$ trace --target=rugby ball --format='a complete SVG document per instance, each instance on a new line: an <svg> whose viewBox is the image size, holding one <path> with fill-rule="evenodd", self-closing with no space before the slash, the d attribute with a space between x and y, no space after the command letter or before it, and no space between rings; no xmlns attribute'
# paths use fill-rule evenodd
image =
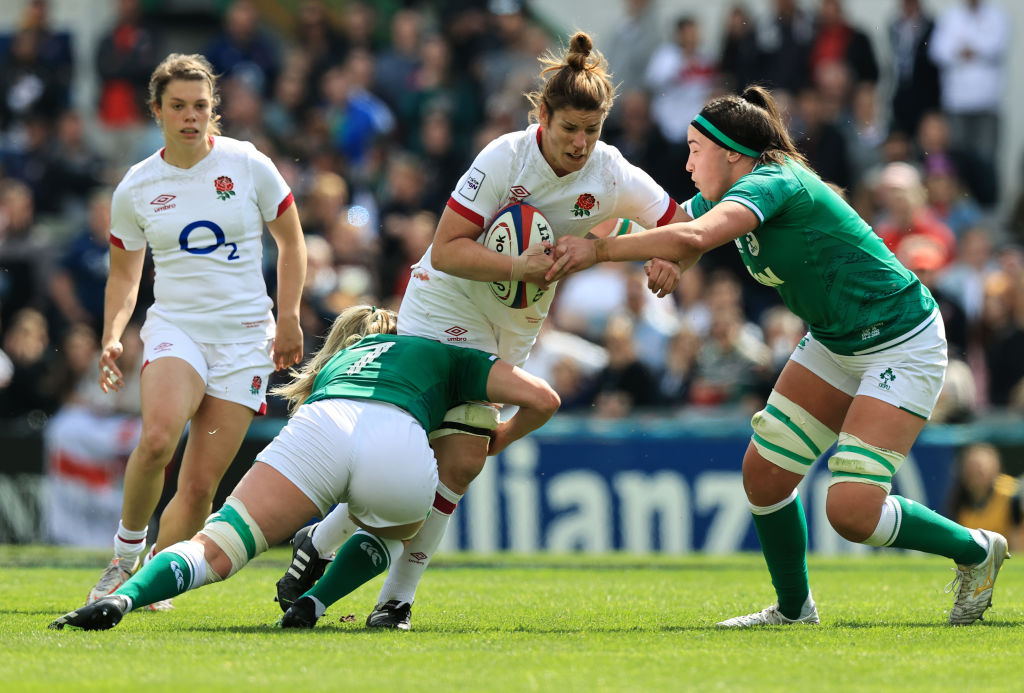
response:
<svg viewBox="0 0 1024 693"><path fill-rule="evenodd" d="M518 256L534 243L544 241L553 243L553 232L546 218L533 206L520 202L508 206L500 210L484 235L483 244L491 250L513 258ZM548 291L534 284L517 281L504 280L489 282L490 289L497 300L508 307L520 309L533 305Z"/></svg>

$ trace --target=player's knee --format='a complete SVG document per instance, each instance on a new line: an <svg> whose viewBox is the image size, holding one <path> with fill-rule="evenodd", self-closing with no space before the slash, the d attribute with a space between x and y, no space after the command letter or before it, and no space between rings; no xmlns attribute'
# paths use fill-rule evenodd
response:
<svg viewBox="0 0 1024 693"><path fill-rule="evenodd" d="M826 514L830 524L836 532L846 540L856 543L864 542L873 532L877 523L877 519L859 511L837 494L829 493L826 503Z"/></svg>
<svg viewBox="0 0 1024 693"><path fill-rule="evenodd" d="M230 562L230 568L224 575L220 569L216 572L225 579L239 571L248 561L268 548L263 532L249 514L244 504L238 498L228 497L221 509L208 518L204 527L200 532L220 549ZM216 567L213 562L209 561L212 566Z"/></svg>
<svg viewBox="0 0 1024 693"><path fill-rule="evenodd" d="M151 426L143 428L137 448L138 452L136 457L137 462L156 469L163 469L169 461L178 443L178 436L174 435L165 427Z"/></svg>
<svg viewBox="0 0 1024 693"><path fill-rule="evenodd" d="M751 423L754 432L751 441L762 458L780 468L804 476L817 458L825 452L837 438L837 434L801 407L784 396L773 390L764 409L754 414ZM765 471L752 469L750 475ZM743 475L748 476L745 463Z"/></svg>
<svg viewBox="0 0 1024 693"><path fill-rule="evenodd" d="M211 478L204 474L197 477L179 478L175 494L181 502L185 503L190 508L207 508L204 512L208 512L216 492L219 480Z"/></svg>

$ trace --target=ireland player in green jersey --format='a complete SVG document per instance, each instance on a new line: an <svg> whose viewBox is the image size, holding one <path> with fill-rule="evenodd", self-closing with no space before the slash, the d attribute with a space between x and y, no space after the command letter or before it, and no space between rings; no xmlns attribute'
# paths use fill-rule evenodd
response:
<svg viewBox="0 0 1024 693"><path fill-rule="evenodd" d="M553 281L602 261L644 260L655 257L677 260L687 269L705 252L732 240L752 278L777 290L788 308L810 327L784 368L766 404L751 420L754 432L743 461L744 486L778 601L764 610L718 623L722 628L820 622L808 583L806 562L807 526L796 488L816 459L837 444L827 461L833 477L825 506L831 524L844 539L869 545L908 548L949 557L956 562L959 587L948 621L956 626L976 622L990 605L994 581L1007 553L1006 538L992 531L967 529L909 499L890 494L892 480L931 413L942 386L947 359L943 324L931 294L894 256L840 195L810 170L787 133L770 92L754 85L741 94L715 98L704 107L688 128L689 157L686 167L700 193L683 205L690 219L635 235L596 240L560 238L555 251L556 261L545 279Z"/></svg>
<svg viewBox="0 0 1024 693"><path fill-rule="evenodd" d="M438 470L426 436L456 403L479 400L519 405L516 415L496 427L488 450L493 454L545 423L559 407L559 397L546 382L483 351L447 345L420 337L395 335L396 313L360 305L339 314L321 350L280 391L291 403L291 418L277 437L265 448L222 506L192 539L168 546L112 594L53 621L51 628L77 627L89 630L113 628L128 611L232 576L256 555L289 537L313 516L324 516L334 503L345 503L354 530L321 580L285 612L282 627L312 627L328 606L384 570L421 526L434 498Z"/></svg>

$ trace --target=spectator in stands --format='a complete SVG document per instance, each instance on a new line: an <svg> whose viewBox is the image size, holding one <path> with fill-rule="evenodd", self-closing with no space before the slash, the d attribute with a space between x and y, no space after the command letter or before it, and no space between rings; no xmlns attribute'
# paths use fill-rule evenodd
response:
<svg viewBox="0 0 1024 693"><path fill-rule="evenodd" d="M706 100L719 86L718 70L713 60L703 49L699 23L693 16L684 16L677 19L673 39L663 43L656 48L647 67L644 78L644 83L652 95L651 115L661 132L672 144L683 144L686 139L686 125L700 110Z"/></svg>
<svg viewBox="0 0 1024 693"><path fill-rule="evenodd" d="M53 413L59 404L59 399L51 387L53 380L47 377L51 367L50 338L45 318L40 312L32 308L23 308L13 315L11 319L2 323L5 328L1 345L13 368L6 386L0 387L0 419L10 419L30 415L48 415Z"/></svg>
<svg viewBox="0 0 1024 693"><path fill-rule="evenodd" d="M678 318L670 298L660 299L651 294L647 287L647 273L640 265L627 270L626 281L625 301L619 309L612 313L609 320L618 316L623 316L629 319L632 327L633 349L638 360L644 364L650 372L656 373L662 369L667 348L673 336L679 329Z"/></svg>
<svg viewBox="0 0 1024 693"><path fill-rule="evenodd" d="M1004 473L999 449L988 443L972 443L961 451L949 506L949 515L959 523L996 531L1007 537L1011 550L1024 545L1024 502L1020 481Z"/></svg>
<svg viewBox="0 0 1024 693"><path fill-rule="evenodd" d="M323 0L303 0L297 9L294 42L297 55L301 56L303 92L314 93L327 70L345 60L351 47L340 29L344 18ZM287 65L283 71L288 71Z"/></svg>
<svg viewBox="0 0 1024 693"><path fill-rule="evenodd" d="M624 0L621 9L623 13L614 16L608 31L603 33L608 37L606 54L610 70L616 81L626 89L642 84L652 55L664 32L663 23L659 16L657 3L652 0ZM610 125L616 125L620 118L613 113L609 115Z"/></svg>
<svg viewBox="0 0 1024 693"><path fill-rule="evenodd" d="M738 84L740 88L752 82L762 82L771 87L795 95L810 83L811 74L809 69L810 51L814 36L814 18L801 8L796 0L774 0L773 7L757 25L755 31L747 38L754 42L757 57L753 73L748 76L750 81Z"/></svg>
<svg viewBox="0 0 1024 693"><path fill-rule="evenodd" d="M998 0L958 0L939 15L929 46L930 57L939 67L941 83L941 106L950 119L953 145L974 151L988 163L997 163L1000 143L1000 113L1005 95L1004 75L1011 38L1011 20Z"/></svg>
<svg viewBox="0 0 1024 693"><path fill-rule="evenodd" d="M1021 388L1024 381L1024 359L1020 358L1024 351L1024 287L1009 273L1001 269L989 275L985 285L985 299L981 322L981 342L984 349L987 372L987 394L989 403L994 406L1024 408L1024 393Z"/></svg>
<svg viewBox="0 0 1024 693"><path fill-rule="evenodd" d="M810 86L801 90L797 96L792 126L793 135L800 149L805 155L813 169L817 171L823 179L831 182L844 189L850 187L852 180L852 169L849 159L847 144L842 132L834 119L827 114L821 91Z"/></svg>
<svg viewBox="0 0 1024 693"><path fill-rule="evenodd" d="M23 308L30 307L44 313L47 309L47 286L51 272L52 252L46 228L36 222L34 206L31 190L24 183L10 179L0 179L0 324L12 325L11 317Z"/></svg>
<svg viewBox="0 0 1024 693"><path fill-rule="evenodd" d="M982 222L984 215L974 198L964 188L951 161L944 156L928 156L925 165L924 185L929 208L939 220L951 229L958 240L965 231L978 225Z"/></svg>
<svg viewBox="0 0 1024 693"><path fill-rule="evenodd" d="M728 91L735 91L756 80L758 55L753 33L755 26L754 22L744 6L737 4L731 7L726 21L719 63L723 82L723 88Z"/></svg>
<svg viewBox="0 0 1024 693"><path fill-rule="evenodd" d="M993 252L992 234L987 228L979 226L965 231L958 240L956 258L955 262L944 270L939 280L939 285L965 310L970 324L974 325L981 316L984 300L986 277L996 268Z"/></svg>
<svg viewBox="0 0 1024 693"><path fill-rule="evenodd" d="M423 31L423 18L417 9L409 7L397 10L391 20L389 44L377 54L376 59L373 90L385 100L393 111L399 109L403 93L413 87L413 77L419 65L420 59L420 48Z"/></svg>
<svg viewBox="0 0 1024 693"><path fill-rule="evenodd" d="M811 46L809 61L812 74L816 75L827 65L831 63L841 64L849 71L854 87L864 83L874 85L879 79L879 69L870 40L864 32L849 24L844 14L841 0L822 0L818 11L816 32Z"/></svg>
<svg viewBox="0 0 1024 693"><path fill-rule="evenodd" d="M683 326L673 335L667 347L662 366L656 374L659 396L664 405L671 408L682 407L690 402L690 392L697 360L701 347L701 337L691 327Z"/></svg>
<svg viewBox="0 0 1024 693"><path fill-rule="evenodd" d="M879 220L875 226L876 233L882 238L888 248L899 256L901 244L909 238L924 237L933 240L943 253L942 266L948 265L955 258L956 240L952 231L936 217L928 207L923 184L918 170L908 163L896 162L887 165L882 171L878 191L882 208Z"/></svg>
<svg viewBox="0 0 1024 693"><path fill-rule="evenodd" d="M118 0L115 19L111 31L101 38L97 50L96 62L100 81L99 89L98 116L100 123L113 133L127 128L131 131L149 123L144 108L149 77L163 54L160 36L154 27L145 22L139 0Z"/></svg>
<svg viewBox="0 0 1024 693"><path fill-rule="evenodd" d="M280 66L277 44L274 38L260 26L260 11L254 0L233 0L224 13L222 31L202 52L214 67L216 73L225 81L236 78L242 80L252 89L264 96L271 96Z"/></svg>
<svg viewBox="0 0 1024 693"><path fill-rule="evenodd" d="M602 342L608 354L608 364L595 375L595 389L593 403L595 416L608 419L622 418L634 414L637 410L657 405L660 401L657 382L653 371L639 359L635 348L636 342L633 321L626 315L618 314L610 317L606 324Z"/></svg>
<svg viewBox="0 0 1024 693"><path fill-rule="evenodd" d="M771 352L764 343L743 329L744 320L739 308L724 306L713 313L709 336L702 344L697 356L689 397L690 403L702 406L737 405L744 410L755 411L764 400L758 393L760 381L771 378Z"/></svg>
<svg viewBox="0 0 1024 693"><path fill-rule="evenodd" d="M102 328L105 289L109 266L109 241L111 190L103 189L94 193L90 199L88 220L84 228L71 239L56 266L50 282L50 295L62 322L66 325L81 323L88 325L97 332Z"/></svg>
<svg viewBox="0 0 1024 693"><path fill-rule="evenodd" d="M99 153L87 141L84 121L77 111L65 110L58 118L53 139L48 144L45 155L45 167L41 179L43 194L37 197L37 207L40 212L61 215L64 223L73 223L85 219L87 202L91 193L102 186L106 178L106 163Z"/></svg>
<svg viewBox="0 0 1024 693"><path fill-rule="evenodd" d="M916 144L915 160L926 170L928 161L932 159L940 160L939 166L950 166L972 197L983 207L990 208L998 202L999 183L994 161L982 158L976 149L954 144L951 140L948 116L940 112L934 111L923 114L920 121Z"/></svg>
<svg viewBox="0 0 1024 693"><path fill-rule="evenodd" d="M929 55L929 46L935 22L924 11L921 0L901 0L899 14L890 24L889 35L893 53L893 70L895 74L895 85L892 96L892 128L912 137L916 134L919 122L926 112L937 110L940 105L939 71Z"/></svg>
<svg viewBox="0 0 1024 693"><path fill-rule="evenodd" d="M915 274L924 286L928 288L936 302L945 327L948 357L966 361L968 353L969 337L969 327L966 312L958 301L945 293L940 286L938 281L944 265L945 251L930 238L920 237L911 237L900 244L898 258L904 266Z"/></svg>

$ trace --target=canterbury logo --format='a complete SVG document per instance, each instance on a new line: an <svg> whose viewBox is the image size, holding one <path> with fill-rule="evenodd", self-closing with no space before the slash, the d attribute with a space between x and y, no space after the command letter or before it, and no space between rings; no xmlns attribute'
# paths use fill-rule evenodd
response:
<svg viewBox="0 0 1024 693"><path fill-rule="evenodd" d="M171 568L174 573L177 586L179 590L184 590L184 577L180 566L177 561L173 561L169 564Z"/></svg>
<svg viewBox="0 0 1024 693"><path fill-rule="evenodd" d="M360 547L369 557L375 567L379 566L383 560L382 556L375 546L369 542L360 542Z"/></svg>

